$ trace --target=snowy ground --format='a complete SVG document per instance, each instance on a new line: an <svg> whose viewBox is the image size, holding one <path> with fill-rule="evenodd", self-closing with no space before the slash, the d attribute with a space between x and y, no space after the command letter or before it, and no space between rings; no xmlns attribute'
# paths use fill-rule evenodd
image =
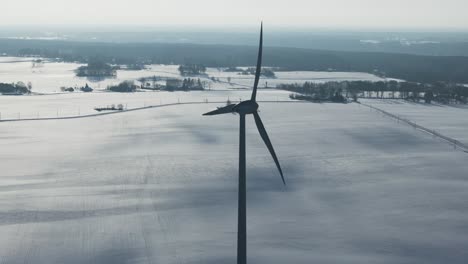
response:
<svg viewBox="0 0 468 264"><path fill-rule="evenodd" d="M166 78L184 78L179 74L178 65L149 65L145 70L118 70L116 78L109 78L99 81L84 77L76 77L75 70L83 64L75 63L61 63L46 61L42 64L34 67L32 61L35 58L12 57L0 57L0 83L14 83L21 81L25 83L31 82L32 86L32 91L38 93L56 93L61 92L60 87L83 87L87 83L93 88L97 90L104 90L110 85L115 85L123 81L130 80L136 80L143 77L150 77L154 76ZM316 82L354 80L359 80L378 81L383 79L372 74L356 72L320 72L295 71L291 72L276 72L277 78L262 79L260 87L268 86L274 88L277 84L284 83L304 83L305 81ZM220 90L246 88L251 88L253 84L254 75L240 75L236 72L224 72L222 68L207 68L206 75L191 77L200 79L207 84L206 88ZM214 83L210 78L213 77L220 79ZM228 77L231 77L231 83L228 82Z"/></svg>
<svg viewBox="0 0 468 264"><path fill-rule="evenodd" d="M107 78L103 80L97 80L92 78L80 77L76 77L75 70L84 64L72 63L45 62L40 66L33 67L32 58L24 58L9 57L5 58L0 58L0 82L7 83L15 83L19 81L26 83L31 82L32 86L32 91L38 93L57 93L61 92L61 87L83 87L87 83L96 90L104 90L110 85L115 85L123 81L130 80L136 80L142 77L156 76L163 77L180 77L176 65L151 65L148 69L135 71L123 70L118 70L116 78Z"/></svg>
<svg viewBox="0 0 468 264"><path fill-rule="evenodd" d="M212 109L213 105L202 104L153 109L78 120L34 121L0 124L0 263L16 264L89 263L111 264L120 263L235 263L236 246L238 117L234 115L202 117L201 113ZM465 263L468 258L468 201L467 154L416 130L396 123L356 104L262 103L260 113L281 161L288 185L284 188L251 117L247 118L248 232L248 263L416 263Z"/></svg>
<svg viewBox="0 0 468 264"><path fill-rule="evenodd" d="M385 79L372 74L359 72L325 72L303 71L293 71L279 72L275 72L275 78L267 78L263 77L259 83L260 87L275 87L279 84L297 83L302 84L305 82L314 82L319 83L333 81L355 81L359 80L368 81L381 81ZM221 82L211 84L215 89L219 89L239 86L244 87L251 87L252 83L253 75L239 75L238 72L226 72L222 69L212 68L208 68L207 71L208 76L218 78ZM231 81L231 85L228 84L228 77Z"/></svg>
<svg viewBox="0 0 468 264"><path fill-rule="evenodd" d="M382 100L376 99L359 99L364 103L374 106L391 113L410 120L418 124L432 129L446 136L456 139L463 143L468 144L468 106L464 105L450 105L415 103L403 100L390 100L386 99Z"/></svg>
<svg viewBox="0 0 468 264"><path fill-rule="evenodd" d="M37 96L0 96L0 120L11 119L18 119L35 118L76 116L97 113L93 108L98 107L122 104L129 109L153 105L190 102L215 102L225 102L229 99L233 102L250 98L251 94L251 90L231 91L227 90L219 91L214 90L212 91L170 92L152 92L120 93L104 92L82 93L54 94ZM273 90L261 89L259 91L258 100L277 101L289 101L290 92L278 90Z"/></svg>

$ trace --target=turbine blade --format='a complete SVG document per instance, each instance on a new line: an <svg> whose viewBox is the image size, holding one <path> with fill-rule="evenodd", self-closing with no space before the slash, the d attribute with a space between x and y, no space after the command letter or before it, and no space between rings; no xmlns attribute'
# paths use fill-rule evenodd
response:
<svg viewBox="0 0 468 264"><path fill-rule="evenodd" d="M233 108L235 105L236 104L231 104L224 107L221 107L217 109L203 114L204 116L217 115L231 113L233 113Z"/></svg>
<svg viewBox="0 0 468 264"><path fill-rule="evenodd" d="M259 49L258 53L257 64L256 68L255 79L252 95L251 99L252 101L256 101L256 97L257 89L261 73L262 58L263 40L263 21L261 25L260 38Z"/></svg>
<svg viewBox="0 0 468 264"><path fill-rule="evenodd" d="M269 151L272 157L275 162L281 176L284 185L286 185L282 170L280 164L276 155L273 147L259 115L257 112L254 112L255 123L256 123L259 132Z"/></svg>

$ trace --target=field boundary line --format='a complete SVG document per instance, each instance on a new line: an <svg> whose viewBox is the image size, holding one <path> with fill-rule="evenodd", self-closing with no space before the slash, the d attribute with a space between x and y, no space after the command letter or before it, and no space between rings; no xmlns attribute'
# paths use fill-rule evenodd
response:
<svg viewBox="0 0 468 264"><path fill-rule="evenodd" d="M46 117L34 118L12 119L1 119L0 123L7 122L37 121L54 120L61 120L78 119L95 117L102 116L117 114L121 114L130 112L149 109L166 107L180 105L208 104L225 104L227 101L209 101L211 102L203 101L192 101L190 102L181 102L165 104L155 105L150 105L143 107L134 108L122 110L117 110L110 112L89 114L69 116L59 117ZM282 101L266 100L264 101L259 101L257 102L272 103L309 103L304 101Z"/></svg>
<svg viewBox="0 0 468 264"><path fill-rule="evenodd" d="M396 115L379 108L371 105L359 102L357 103L377 111L385 115L386 116L406 124L412 127L421 131L429 134L449 143L455 147L453 148L458 148L462 150L467 153L468 153L468 145L465 144L453 138L444 135L434 130L420 125L408 119L400 117Z"/></svg>

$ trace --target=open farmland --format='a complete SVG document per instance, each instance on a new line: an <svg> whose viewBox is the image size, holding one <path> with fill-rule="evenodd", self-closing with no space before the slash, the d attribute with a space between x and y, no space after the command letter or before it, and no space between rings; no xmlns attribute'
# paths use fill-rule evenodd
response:
<svg viewBox="0 0 468 264"><path fill-rule="evenodd" d="M0 124L0 235L0 263L110 263L234 263L237 215L237 183L238 117L202 117L201 114L213 108L211 104L180 105L77 120L27 121ZM356 104L262 103L261 114L282 163L287 183L284 187L270 157L254 127L252 118L247 118L248 259L252 263L465 263L468 257L467 248L468 199L467 154L414 129L397 123Z"/></svg>

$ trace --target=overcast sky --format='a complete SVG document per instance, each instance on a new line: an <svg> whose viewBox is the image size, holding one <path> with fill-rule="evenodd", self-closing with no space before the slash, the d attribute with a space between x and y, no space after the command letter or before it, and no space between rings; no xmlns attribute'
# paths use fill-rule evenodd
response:
<svg viewBox="0 0 468 264"><path fill-rule="evenodd" d="M244 26L258 23L262 19L270 25L341 28L443 28L468 29L468 0L304 0L236 0L230 1L212 0L78 0L1 0L0 5L0 25L33 25L44 24L61 25L110 24L133 25L199 25L203 26L224 25L237 25Z"/></svg>

